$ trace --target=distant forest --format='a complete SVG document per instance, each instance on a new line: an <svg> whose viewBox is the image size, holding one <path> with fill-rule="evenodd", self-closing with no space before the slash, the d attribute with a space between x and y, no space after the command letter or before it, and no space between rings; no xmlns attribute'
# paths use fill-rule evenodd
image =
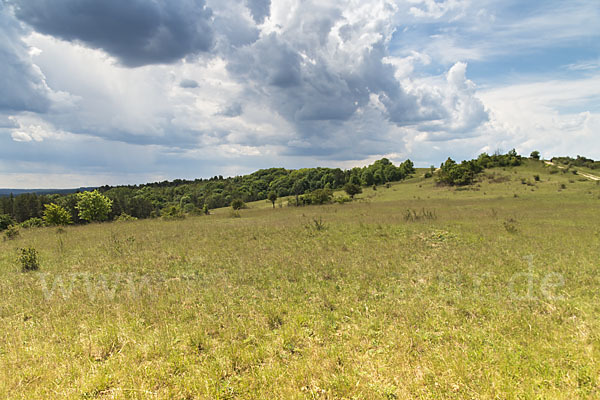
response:
<svg viewBox="0 0 600 400"><path fill-rule="evenodd" d="M108 213L102 220L109 220L133 218L178 217L187 214L207 213L212 209L254 201L269 199L275 204L275 199L287 197L290 205L305 205L332 201L332 190L346 188L350 185L358 186L374 186L403 180L415 173L414 164L409 159L396 166L384 157L366 167L343 170L336 168L308 168L293 170L282 168L263 169L247 175L225 178L219 175L208 179L162 181L148 184L97 188L100 193L111 202ZM55 193L51 194L29 193L0 197L0 226L4 229L14 222L23 226L40 226L46 223L42 219L48 205L58 206L64 213L63 219L71 223L85 223L78 208L78 191L74 193ZM485 168L519 166L523 158L514 149L505 154L481 154L478 158L457 163L449 157L438 169L432 166L425 174L425 178L435 178L439 185L460 186L472 184ZM563 157L552 158L553 162L573 166L600 169L600 162L577 155L577 158ZM539 151L531 154L531 159L540 160Z"/></svg>
<svg viewBox="0 0 600 400"><path fill-rule="evenodd" d="M93 190L97 188L93 187L81 187L76 189L4 189L0 188L0 197L13 195L14 196L27 193L36 193L37 195L60 194L68 194L77 192Z"/></svg>
<svg viewBox="0 0 600 400"><path fill-rule="evenodd" d="M112 206L108 219L111 220L125 214L136 218L145 218L184 213L199 213L205 210L230 206L235 199L247 202L266 199L270 193L275 193L277 197L296 196L306 195L319 190L333 190L342 188L347 182L359 185L378 185L403 180L415 172L413 164L409 159L397 166L384 158L366 167L343 170L336 168L309 168L294 170L279 168L262 169L248 175L225 178L218 176L207 179L165 181L140 185L118 186L103 186L98 189L100 193L112 200ZM70 214L72 223L82 223L76 206L78 201L77 193L61 194L48 194L27 193L0 198L0 215L7 215L16 222L20 223L43 216L46 204L58 204Z"/></svg>

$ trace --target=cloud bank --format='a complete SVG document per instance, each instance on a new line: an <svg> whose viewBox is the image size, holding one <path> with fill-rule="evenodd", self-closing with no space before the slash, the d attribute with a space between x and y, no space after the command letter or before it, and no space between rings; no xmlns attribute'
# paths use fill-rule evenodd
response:
<svg viewBox="0 0 600 400"><path fill-rule="evenodd" d="M548 2L545 8L488 0L475 5L465 0L346 1L192 0L119 1L67 0L5 0L0 3L0 132L0 156L5 161L0 172L0 186L22 186L19 176L37 176L45 169L69 177L62 186L72 186L73 171L79 171L84 185L241 173L275 165L293 168L311 165L351 166L384 156L399 160L408 156L421 165L437 164L449 155L462 160L495 149L551 152L555 147L551 138L565 128L578 138L596 128L599 110L591 105L598 98L590 91L599 81L598 57L584 45L600 36L580 26L600 13L588 1ZM546 90L535 98L524 93L524 88L545 87L545 82L554 82L547 87L576 87L568 107L561 103L561 91ZM565 45L573 49L562 58L556 56ZM517 112L512 109L516 97L523 99ZM526 58L534 52L539 62ZM554 41L540 42L542 35ZM94 151L95 157L79 157Z"/></svg>
<svg viewBox="0 0 600 400"><path fill-rule="evenodd" d="M93 48L101 49L115 57L126 66L131 67L153 64L175 62L187 56L210 50L213 40L213 33L211 25L211 11L206 6L204 0L160 0L156 1L136 0L125 1L115 0L23 0L13 2L15 16L40 33L47 34L63 40L82 43Z"/></svg>

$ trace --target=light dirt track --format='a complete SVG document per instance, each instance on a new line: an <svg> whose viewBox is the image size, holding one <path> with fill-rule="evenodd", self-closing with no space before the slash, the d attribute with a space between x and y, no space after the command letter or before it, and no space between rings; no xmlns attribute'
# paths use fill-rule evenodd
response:
<svg viewBox="0 0 600 400"><path fill-rule="evenodd" d="M600 181L600 177L598 177L598 176L578 171L577 174L578 175L582 176L595 181ZM545 161L545 164L555 166L561 169L565 169L565 167L563 166L557 165L554 163L550 161Z"/></svg>

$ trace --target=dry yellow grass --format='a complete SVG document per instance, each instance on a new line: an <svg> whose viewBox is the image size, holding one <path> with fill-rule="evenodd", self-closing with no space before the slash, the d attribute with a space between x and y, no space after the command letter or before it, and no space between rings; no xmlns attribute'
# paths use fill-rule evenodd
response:
<svg viewBox="0 0 600 400"><path fill-rule="evenodd" d="M241 218L231 218L228 210L217 210L210 216L174 221L151 220L72 227L23 230L17 239L0 242L0 398L199 399L448 399L597 398L600 394L600 326L598 262L600 253L599 187L592 182L569 181L573 176L550 174L538 163L519 168L493 171L498 174L469 191L440 188L420 178L374 191L368 188L354 204L272 209L270 203L260 202L241 212ZM41 270L22 274L15 249L30 245L40 252ZM414 221L405 219L406 210L435 212L435 218ZM541 174L541 182L532 187L521 183L522 176L533 181L533 174ZM501 175L510 180L499 183L488 183Z"/></svg>

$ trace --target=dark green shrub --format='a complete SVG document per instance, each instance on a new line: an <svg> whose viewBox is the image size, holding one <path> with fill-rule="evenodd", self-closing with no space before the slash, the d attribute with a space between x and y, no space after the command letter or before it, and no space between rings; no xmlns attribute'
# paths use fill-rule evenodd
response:
<svg viewBox="0 0 600 400"><path fill-rule="evenodd" d="M162 210L161 215L163 219L167 220L184 219L185 215L182 211L178 206L172 205Z"/></svg>
<svg viewBox="0 0 600 400"><path fill-rule="evenodd" d="M139 219L125 213L121 213L116 219L116 221L121 222L134 221Z"/></svg>
<svg viewBox="0 0 600 400"><path fill-rule="evenodd" d="M233 209L234 210L239 210L245 208L245 204L243 200L238 198L236 199L235 199L231 202L231 206Z"/></svg>
<svg viewBox="0 0 600 400"><path fill-rule="evenodd" d="M306 205L313 204L323 204L330 203L332 199L333 195L332 191L329 189L318 189L302 197Z"/></svg>
<svg viewBox="0 0 600 400"><path fill-rule="evenodd" d="M7 214L0 214L0 231L2 231L6 229L10 226L14 224L15 224L15 222L11 216Z"/></svg>
<svg viewBox="0 0 600 400"><path fill-rule="evenodd" d="M483 168L480 162L474 160L468 161L463 161L460 165L450 158L448 158L445 163L442 164L438 176L438 183L454 186L463 186L472 184L476 175L482 171Z"/></svg>
<svg viewBox="0 0 600 400"><path fill-rule="evenodd" d="M362 189L359 185L352 183L347 183L343 188L346 193L353 199L356 194L358 194L362 193Z"/></svg>
<svg viewBox="0 0 600 400"><path fill-rule="evenodd" d="M23 272L36 271L40 268L38 251L31 247L19 249L19 259L21 266L21 271Z"/></svg>

